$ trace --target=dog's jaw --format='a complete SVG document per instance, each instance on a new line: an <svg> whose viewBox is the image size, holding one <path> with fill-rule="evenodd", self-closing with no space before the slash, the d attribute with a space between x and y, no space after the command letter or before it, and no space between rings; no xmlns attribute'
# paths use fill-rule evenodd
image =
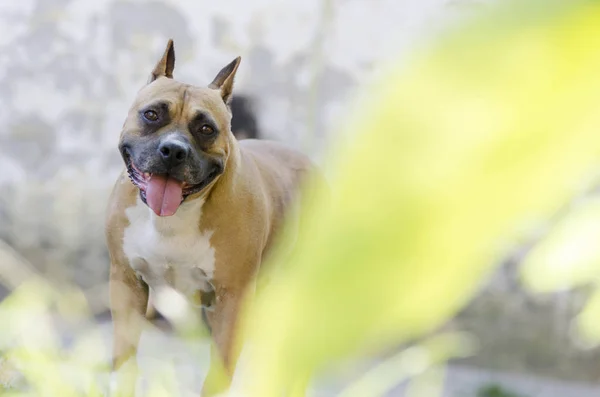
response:
<svg viewBox="0 0 600 397"><path fill-rule="evenodd" d="M124 158L128 175L131 182L140 190L140 198L146 205L147 203L146 191L148 187L148 183L153 174L152 173L144 172L137 168L133 162L130 155L126 152L124 154ZM185 182L183 184L183 193L181 202L184 202L188 197L201 192L215 180L223 172L221 167L215 167L199 184L191 185Z"/></svg>

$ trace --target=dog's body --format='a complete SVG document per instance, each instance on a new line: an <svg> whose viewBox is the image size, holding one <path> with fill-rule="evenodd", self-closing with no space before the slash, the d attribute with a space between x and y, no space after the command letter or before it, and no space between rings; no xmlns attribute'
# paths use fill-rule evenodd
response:
<svg viewBox="0 0 600 397"><path fill-rule="evenodd" d="M223 69L208 88L193 87L173 80L174 53L171 40L166 51L153 72L148 85L140 91L123 128L120 147L127 169L117 182L110 199L106 230L111 262L111 308L115 328L114 362L115 370L135 355L148 302L149 288L157 292L168 286L187 297L190 303L202 306L215 341L212 362L220 359L228 376L232 376L239 351L234 346L235 331L242 298L254 292L254 281L264 259L279 231L287 209L295 197L300 183L313 166L307 157L274 142L249 140L237 142L230 130L231 115L228 106L239 58ZM228 380L217 379L217 371L210 371L204 386L204 395L212 395L227 387Z"/></svg>

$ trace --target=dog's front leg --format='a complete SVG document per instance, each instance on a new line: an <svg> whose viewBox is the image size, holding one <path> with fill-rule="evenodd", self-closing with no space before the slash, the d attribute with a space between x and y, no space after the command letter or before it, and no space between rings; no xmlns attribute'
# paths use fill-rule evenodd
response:
<svg viewBox="0 0 600 397"><path fill-rule="evenodd" d="M118 396L133 396L135 392L135 384L137 377L137 371L136 354L144 322L144 318L148 302L148 286L141 280L137 276L130 266L112 262L110 276L110 302L114 333L112 370L117 379L111 379L111 389L116 389Z"/></svg>
<svg viewBox="0 0 600 397"><path fill-rule="evenodd" d="M231 383L240 351L239 347L236 342L236 334L243 295L241 289L235 289L235 293L223 288L217 288L216 295L216 300L214 310L207 312L207 319L210 326L213 339L213 343L211 347L210 367L204 383L201 395L203 397L214 396L227 390Z"/></svg>

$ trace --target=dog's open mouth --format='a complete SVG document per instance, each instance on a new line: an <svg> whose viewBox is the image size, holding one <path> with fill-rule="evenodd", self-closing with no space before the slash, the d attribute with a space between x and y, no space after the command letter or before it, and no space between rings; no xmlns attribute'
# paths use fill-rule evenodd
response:
<svg viewBox="0 0 600 397"><path fill-rule="evenodd" d="M218 174L218 169L212 170L206 178L201 182L193 185L179 180L167 174L158 174L144 173L135 166L131 160L130 156L126 155L126 165L129 177L133 184L139 188L142 200L159 216L170 216L174 214L184 200L188 197L201 191L213 181Z"/></svg>

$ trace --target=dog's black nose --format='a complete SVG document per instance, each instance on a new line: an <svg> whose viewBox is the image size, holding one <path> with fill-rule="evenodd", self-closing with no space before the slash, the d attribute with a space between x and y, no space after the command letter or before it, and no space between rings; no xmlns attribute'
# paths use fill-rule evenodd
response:
<svg viewBox="0 0 600 397"><path fill-rule="evenodd" d="M173 140L168 140L161 143L158 148L159 153L166 165L170 168L174 167L184 162L187 158L189 154L189 147L184 143Z"/></svg>

